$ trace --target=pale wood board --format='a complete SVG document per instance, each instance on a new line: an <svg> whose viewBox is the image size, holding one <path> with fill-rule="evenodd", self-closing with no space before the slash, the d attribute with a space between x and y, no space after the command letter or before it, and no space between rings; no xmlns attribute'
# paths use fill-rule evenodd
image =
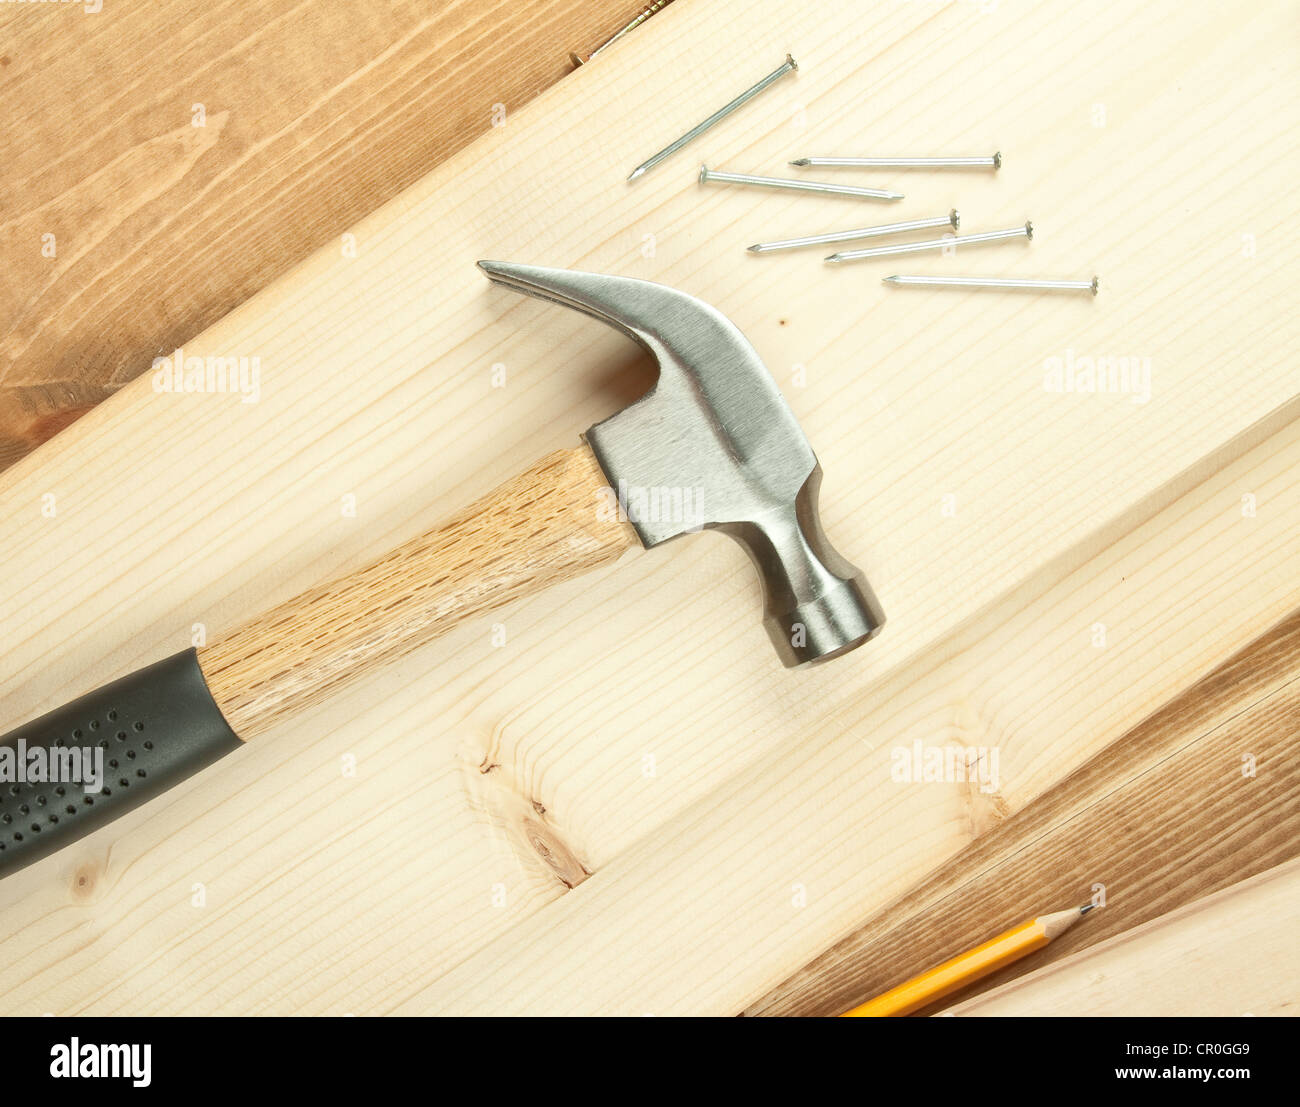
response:
<svg viewBox="0 0 1300 1107"><path fill-rule="evenodd" d="M1074 771L1189 684L1188 673L1205 673L1297 605L1296 559L1300 544L1300 423L1294 422L1032 600L1019 592L991 608L984 623L956 633L942 650L952 658L925 673L921 664L861 691L859 698L829 711L818 728L768 755L604 867L594 878L417 993L402 1012L737 1013L776 986L803 961L801 950L829 946ZM894 750L908 751L916 739L929 746L951 743L999 750L1000 788L988 795L973 783L894 782ZM1164 753L1158 748L1136 750L1128 768L1134 779L1156 767ZM1248 493L1271 505L1266 517L1242 518L1240 499ZM1087 810L1083 798L1053 812L1063 822ZM1108 646L1091 645L1096 620L1108 625ZM1170 820L1197 818L1194 796ZM1234 763L1224 768L1237 787L1251 788ZM1263 773L1290 774L1290 763L1266 763ZM1005 843L989 863L1011 856Z"/></svg>
<svg viewBox="0 0 1300 1107"><path fill-rule="evenodd" d="M1300 964L1295 938L1300 922L1300 860L1292 860L1122 934L1095 947L941 1012L953 1016L1073 1017L1096 1016L1179 1017L1191 1011L1207 1016L1295 1016L1300 1013L1295 977ZM1215 1065L1249 1062L1229 1056L1207 1062ZM1206 1064L1208 1059L1199 1057L1186 1064ZM1133 1064L1150 1064L1137 1058Z"/></svg>
<svg viewBox="0 0 1300 1107"><path fill-rule="evenodd" d="M732 316L767 359L827 469L822 509L831 538L866 568L893 621L876 644L810 674L781 671L759 626L756 583L740 551L713 535L636 556L468 627L376 675L156 804L0 886L3 1008L13 1011L320 1012L414 1010L738 1011L965 843L1004 810L1014 810L1294 606L1295 483L1275 441L1198 485L1292 417L1295 259L1283 242L1294 211L1294 90L1279 84L1295 16L1280 4L1247 19L1205 6L1001 7L769 3L756 10L683 0L357 227L358 257L327 249L205 334L188 351L257 354L265 367L261 400L156 394L141 380L0 480L1 548L13 599L0 617L4 727L189 641L196 620L218 630L411 536L634 396L647 377L620 338L568 313L485 288L472 261L491 256L651 276L704 296ZM1103 274L1098 301L887 293L874 266L826 272L813 257L751 258L742 247L757 238L944 211L958 202L971 229L1037 220L1034 245L980 253L978 272ZM1008 155L997 178L883 175L910 195L895 207L693 186L696 161L773 172L803 152L985 148ZM895 788L864 741L888 725L895 735L990 734L1004 745L1008 788L988 804ZM1043 361L1070 350L1153 357L1152 401L1044 391ZM801 74L632 187L621 178L648 154L773 66L791 49ZM1111 625L1111 648L1089 645L1094 621ZM1259 516L1241 519L1243 493L1259 495ZM791 908L793 883L809 889L808 907ZM492 365L506 366L508 387L491 389Z"/></svg>

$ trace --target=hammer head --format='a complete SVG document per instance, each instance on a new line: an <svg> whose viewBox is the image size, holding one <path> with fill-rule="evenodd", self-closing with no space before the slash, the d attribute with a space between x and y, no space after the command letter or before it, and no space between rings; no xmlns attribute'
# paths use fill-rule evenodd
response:
<svg viewBox="0 0 1300 1107"><path fill-rule="evenodd" d="M621 330L651 352L659 364L659 378L647 395L586 431L585 438L617 497L617 504L646 548L699 529L718 529L740 541L758 570L765 594L764 624L782 661L789 667L828 659L861 645L879 631L885 616L861 573L830 546L818 519L819 463L789 408L755 350L735 326L714 308L678 290L636 279L481 260L480 266L494 282L585 312Z"/></svg>

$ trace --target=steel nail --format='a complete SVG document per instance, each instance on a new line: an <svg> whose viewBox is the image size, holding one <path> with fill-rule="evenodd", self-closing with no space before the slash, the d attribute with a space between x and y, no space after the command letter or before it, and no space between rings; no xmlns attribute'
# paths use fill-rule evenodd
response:
<svg viewBox="0 0 1300 1107"><path fill-rule="evenodd" d="M940 239L878 247L837 253L826 258L826 262L837 263L868 258L957 246L977 244L1022 237L1032 240L1033 224L1027 221L1022 227L964 236L948 236Z"/></svg>
<svg viewBox="0 0 1300 1107"><path fill-rule="evenodd" d="M1067 280L955 277L909 276L893 275L881 279L885 283L899 286L930 287L995 288L999 289L1085 291L1097 295L1099 288L1099 278L1095 277L1090 280Z"/></svg>
<svg viewBox="0 0 1300 1107"><path fill-rule="evenodd" d="M790 162L792 166L807 167L918 168L923 169L1000 169L1003 155L999 152L989 157L892 157L870 158L836 157L806 157Z"/></svg>
<svg viewBox="0 0 1300 1107"><path fill-rule="evenodd" d="M955 207L945 216L883 225L879 226L755 244L748 247L749 252L762 253L857 240L949 225L955 230L959 228L960 216Z"/></svg>
<svg viewBox="0 0 1300 1107"><path fill-rule="evenodd" d="M797 70L797 64L791 55L787 55L785 62L778 68L678 139L633 170L627 180L635 180L699 136L785 75Z"/></svg>
<svg viewBox="0 0 1300 1107"><path fill-rule="evenodd" d="M764 177L715 171L705 165L700 168L699 179L701 183L722 183L851 196L891 201L903 200L903 194L891 191L854 186L834 185L828 183Z"/></svg>

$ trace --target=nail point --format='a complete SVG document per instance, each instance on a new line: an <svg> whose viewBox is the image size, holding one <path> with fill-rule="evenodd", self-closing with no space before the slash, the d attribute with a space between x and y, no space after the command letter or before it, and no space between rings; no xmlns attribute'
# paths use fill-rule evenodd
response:
<svg viewBox="0 0 1300 1107"><path fill-rule="evenodd" d="M808 158L799 158L788 163L792 166L796 166L801 167L808 166L810 159Z"/></svg>

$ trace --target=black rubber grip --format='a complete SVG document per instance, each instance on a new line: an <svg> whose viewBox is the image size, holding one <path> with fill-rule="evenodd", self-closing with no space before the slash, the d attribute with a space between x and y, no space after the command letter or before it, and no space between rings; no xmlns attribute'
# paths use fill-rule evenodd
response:
<svg viewBox="0 0 1300 1107"><path fill-rule="evenodd" d="M241 745L210 694L193 648L124 677L18 728L0 739L0 877L39 860L144 803ZM93 783L95 763L102 764L102 791L86 792L84 782L66 780L71 763L84 767L87 754L89 750L91 773ZM44 780L21 779L34 774L45 776ZM43 760L46 767L32 769Z"/></svg>

